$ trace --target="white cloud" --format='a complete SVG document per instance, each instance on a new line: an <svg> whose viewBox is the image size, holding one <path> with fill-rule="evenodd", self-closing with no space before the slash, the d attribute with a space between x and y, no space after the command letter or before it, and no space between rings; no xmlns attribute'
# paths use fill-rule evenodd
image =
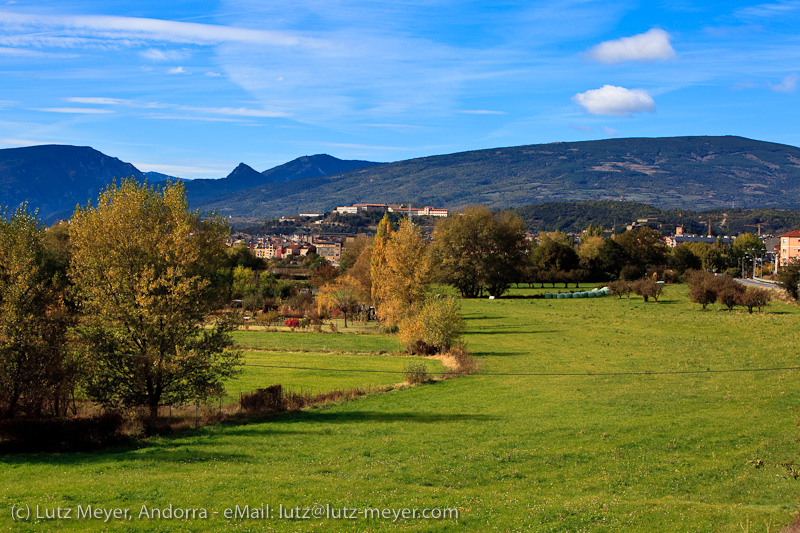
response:
<svg viewBox="0 0 800 533"><path fill-rule="evenodd" d="M627 61L644 61L667 60L674 58L676 54L670 43L670 36L666 31L654 28L644 33L629 37L603 42L590 49L587 54L588 58L604 63L617 63Z"/></svg>
<svg viewBox="0 0 800 533"><path fill-rule="evenodd" d="M782 79L781 83L777 85L770 84L770 86L774 91L779 92L787 93L794 92L797 88L798 78L798 74L791 74L786 76Z"/></svg>
<svg viewBox="0 0 800 533"><path fill-rule="evenodd" d="M572 97L573 102L579 104L588 114L599 115L628 116L634 113L655 112L655 102L647 91L640 89L630 89L605 84L603 87L577 94Z"/></svg>
<svg viewBox="0 0 800 533"><path fill-rule="evenodd" d="M175 67L168 70L169 75L170 74L189 74L189 72L184 69L185 68L181 66L179 67Z"/></svg>
<svg viewBox="0 0 800 533"><path fill-rule="evenodd" d="M221 75L221 73L208 71L210 72L205 72L205 76L210 77L220 77Z"/></svg>
<svg viewBox="0 0 800 533"><path fill-rule="evenodd" d="M603 126L603 134L607 137L615 137L619 136L619 132L618 131L606 126Z"/></svg>
<svg viewBox="0 0 800 533"><path fill-rule="evenodd" d="M39 108L35 110L40 111L57 113L72 114L106 114L113 113L113 111L105 109L87 108L59 107L54 108Z"/></svg>

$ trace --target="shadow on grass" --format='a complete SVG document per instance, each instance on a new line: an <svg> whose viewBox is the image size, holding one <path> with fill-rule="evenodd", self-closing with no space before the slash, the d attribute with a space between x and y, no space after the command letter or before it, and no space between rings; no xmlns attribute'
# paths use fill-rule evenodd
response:
<svg viewBox="0 0 800 533"><path fill-rule="evenodd" d="M0 468L4 465L46 464L51 465L70 465L127 463L133 460L192 463L245 460L250 456L243 453L207 452L202 449L205 445L218 443L220 439L238 436L269 437L320 435L319 431L282 430L266 427L245 427L247 423L240 423L235 426L226 423L187 430L171 435L158 437L154 440L129 440L127 443L86 452L63 452L17 453L0 454Z"/></svg>

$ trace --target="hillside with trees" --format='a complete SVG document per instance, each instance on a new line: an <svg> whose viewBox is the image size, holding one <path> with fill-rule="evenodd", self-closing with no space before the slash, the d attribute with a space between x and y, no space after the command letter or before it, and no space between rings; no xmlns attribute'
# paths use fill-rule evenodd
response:
<svg viewBox="0 0 800 533"><path fill-rule="evenodd" d="M793 208L800 205L800 148L731 136L723 137L639 138L546 144L482 150L435 156L384 164L340 174L308 178L247 189L199 204L205 210L215 209L227 216L273 216L310 211L327 211L338 205L349 205L355 202L407 203L445 207L453 210L476 204L503 209L553 201L622 200L649 204L664 209L704 209L739 207L771 207Z"/></svg>

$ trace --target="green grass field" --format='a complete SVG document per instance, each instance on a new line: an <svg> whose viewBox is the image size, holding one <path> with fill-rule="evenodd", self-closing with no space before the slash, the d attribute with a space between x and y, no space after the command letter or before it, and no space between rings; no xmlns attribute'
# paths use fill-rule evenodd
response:
<svg viewBox="0 0 800 533"><path fill-rule="evenodd" d="M298 392L313 394L337 389L344 390L359 388L364 389L403 382L405 378L404 371L408 362L419 362L419 358L396 356L334 353L279 352L263 351L243 351L244 364L241 374L227 385L228 403L236 403L239 391L243 393L281 383L283 388ZM433 377L447 369L440 361L425 358L424 362ZM297 343L304 342L298 338Z"/></svg>
<svg viewBox="0 0 800 533"><path fill-rule="evenodd" d="M153 438L141 446L98 453L14 455L0 458L0 527L13 531L104 530L382 531L399 529L413 531L779 531L791 522L800 507L800 483L779 464L798 460L797 408L800 403L800 375L796 370L715 372L721 370L751 370L798 365L799 308L774 302L763 315L701 309L686 300L687 286L669 286L659 304L612 298L553 300L500 299L463 301L470 350L484 361L482 374L369 396L331 406L278 415L258 423L208 426L178 436ZM309 508L317 504L360 509L459 509L459 519L385 518L376 517L280 519L279 506ZM22 504L32 511L70 507L73 519L12 522L12 511ZM74 520L78 505L128 509L132 520ZM209 518L146 519L140 510L167 507L205 509ZM226 519L224 510L238 505L258 509L270 505L271 518ZM352 364L394 366L403 358L352 354ZM335 359L338 354L257 352L293 361L306 357ZM262 379L244 374L240 379L254 385ZM517 295L542 291L521 289Z"/></svg>

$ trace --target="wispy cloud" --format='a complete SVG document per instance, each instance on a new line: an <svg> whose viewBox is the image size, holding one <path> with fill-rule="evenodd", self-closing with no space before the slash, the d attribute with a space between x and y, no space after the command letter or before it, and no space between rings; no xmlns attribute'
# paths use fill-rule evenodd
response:
<svg viewBox="0 0 800 533"><path fill-rule="evenodd" d="M577 94L571 99L583 108L585 112L594 115L629 116L634 113L655 112L655 102L647 91L640 89L630 89L609 85L605 85L600 88Z"/></svg>
<svg viewBox="0 0 800 533"><path fill-rule="evenodd" d="M782 83L776 85L770 84L770 86L774 91L779 92L786 93L795 92L797 88L798 82L798 75L793 73L784 77L781 82Z"/></svg>
<svg viewBox="0 0 800 533"><path fill-rule="evenodd" d="M168 74L190 74L190 72L186 71L184 67L180 66L179 67L175 67L168 70Z"/></svg>
<svg viewBox="0 0 800 533"><path fill-rule="evenodd" d="M507 113L502 111L486 110L460 110L457 112L461 114L484 115L506 115Z"/></svg>
<svg viewBox="0 0 800 533"><path fill-rule="evenodd" d="M245 28L219 25L193 23L156 19L99 15L55 16L13 13L0 11L0 25L6 34L4 40L33 45L74 48L84 45L101 45L108 42L116 46L135 46L150 42L162 42L201 45L209 45L225 43L245 43L285 47L308 47L315 48L326 47L329 43L321 40L302 36L293 32L257 30ZM45 30L59 30L59 35L44 35L39 32Z"/></svg>
<svg viewBox="0 0 800 533"><path fill-rule="evenodd" d="M784 16L800 9L800 1L796 0L783 0L781 1L761 4L740 9L735 12L738 17L749 18L755 17L760 18L769 18L779 16Z"/></svg>
<svg viewBox="0 0 800 533"><path fill-rule="evenodd" d="M63 99L68 102L92 105L131 105L131 100L126 100L114 98L100 97L68 97Z"/></svg>
<svg viewBox="0 0 800 533"><path fill-rule="evenodd" d="M651 61L672 59L677 55L670 42L670 36L666 31L655 28L644 33L628 37L603 42L593 47L587 52L586 57L593 60L604 63L618 63L628 61Z"/></svg>
<svg viewBox="0 0 800 533"><path fill-rule="evenodd" d="M89 108L61 107L54 107L52 108L36 108L37 111L57 113L72 114L109 114L115 112L107 109Z"/></svg>
<svg viewBox="0 0 800 533"><path fill-rule="evenodd" d="M0 47L0 56L12 56L28 58L47 58L66 59L80 57L76 54L60 53L51 53L21 48L5 47Z"/></svg>
<svg viewBox="0 0 800 533"><path fill-rule="evenodd" d="M134 109L183 111L195 114L219 115L231 117L260 118L277 118L289 116L285 113L273 110L241 107L207 107L165 103L161 102L141 102L132 100L107 97L67 97L63 100L72 103L77 103L93 105L121 106ZM194 116L182 116L171 114L158 115L150 115L145 118L180 118L187 119L198 118ZM95 109L87 112L113 112L109 110ZM89 109L87 108L57 108L61 109Z"/></svg>
<svg viewBox="0 0 800 533"><path fill-rule="evenodd" d="M215 178L222 177L228 174L231 170L218 165L216 168L187 165L164 164L158 163L156 164L144 162L133 162L134 166L140 170L146 172L153 171L175 176L180 177L191 175L195 177L202 177Z"/></svg>
<svg viewBox="0 0 800 533"><path fill-rule="evenodd" d="M175 62L184 60L190 57L191 53L186 50L173 50L149 48L140 52L140 55L147 60L155 62Z"/></svg>

